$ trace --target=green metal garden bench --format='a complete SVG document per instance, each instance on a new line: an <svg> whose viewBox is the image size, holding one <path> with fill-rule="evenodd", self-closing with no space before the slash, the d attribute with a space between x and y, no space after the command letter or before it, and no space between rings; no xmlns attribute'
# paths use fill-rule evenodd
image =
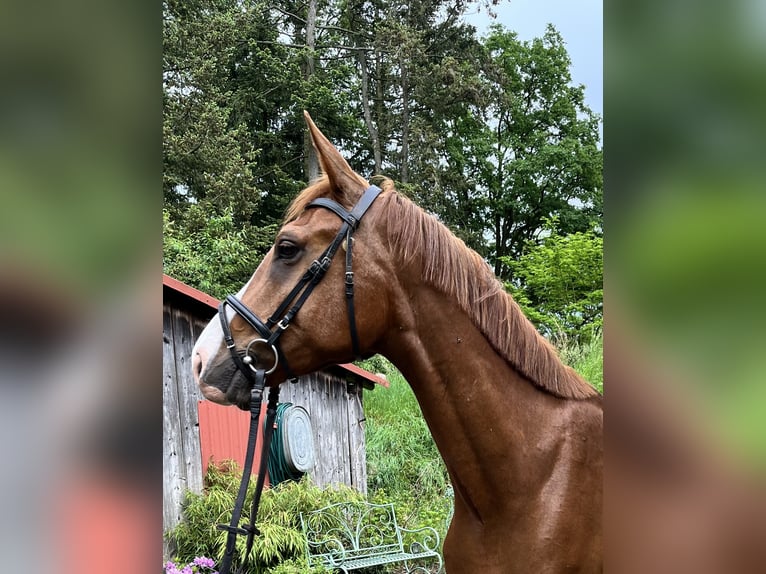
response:
<svg viewBox="0 0 766 574"><path fill-rule="evenodd" d="M437 573L442 571L442 559L439 553L439 534L435 529L428 527L411 530L399 526L392 503L381 505L363 502L342 502L300 515L302 530L306 537L306 550L309 567L320 565L345 572L373 566L401 562L408 573L420 572L424 574L431 572L421 562L433 563L434 558L438 565Z"/></svg>

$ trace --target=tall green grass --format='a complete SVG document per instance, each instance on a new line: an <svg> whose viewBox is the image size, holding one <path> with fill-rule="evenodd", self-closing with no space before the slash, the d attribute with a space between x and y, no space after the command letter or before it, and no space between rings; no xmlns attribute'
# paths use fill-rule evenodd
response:
<svg viewBox="0 0 766 574"><path fill-rule="evenodd" d="M377 356L361 365L386 375L391 386L387 389L381 388L365 394L366 432L368 475L368 499L374 502L394 502L400 525L410 528L432 526L444 540L452 504L448 475L411 389L401 374L384 358ZM297 483L287 482L264 492L258 523L263 535L255 539L253 572L267 574L297 574L311 571L306 564L298 518L300 513L343 500L356 499L361 495L350 489L342 487L319 489L305 479ZM185 564L201 554L218 559L223 551L227 534L215 528L216 523L228 521L240 481L238 472L229 467L221 469L211 467L206 478L205 494L189 493L184 505L185 520L168 535L177 560ZM588 345L563 344L559 350L562 358L603 392L602 337L598 336ZM238 541L239 556L244 549L244 539ZM250 504L246 502L243 519L247 517ZM252 481L247 495L252 498L254 486Z"/></svg>
<svg viewBox="0 0 766 574"><path fill-rule="evenodd" d="M584 378L596 387L599 392L603 394L603 334L599 332L587 343L581 344L564 340L558 341L556 346L563 361L574 369Z"/></svg>
<svg viewBox="0 0 766 574"><path fill-rule="evenodd" d="M399 372L389 363L383 366L390 384L389 389L379 388L365 396L366 435L368 488L370 498L378 502L390 500L395 503L399 520L407 527L428 525L437 529L443 536L446 531L446 519L451 507L451 500L445 496L449 486L448 475L414 395L408 384Z"/></svg>

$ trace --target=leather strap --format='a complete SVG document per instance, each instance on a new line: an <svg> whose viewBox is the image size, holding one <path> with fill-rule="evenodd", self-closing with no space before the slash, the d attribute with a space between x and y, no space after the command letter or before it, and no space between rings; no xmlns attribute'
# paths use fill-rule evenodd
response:
<svg viewBox="0 0 766 574"><path fill-rule="evenodd" d="M306 208L323 207L332 211L342 219L350 226L355 229L359 222L351 216L351 215L346 209L336 202L327 198L317 198L308 204Z"/></svg>
<svg viewBox="0 0 766 574"><path fill-rule="evenodd" d="M354 276L352 268L352 260L353 238L350 230L346 242L346 254L345 285L345 291L347 310L350 328L350 332L352 341L352 347L355 358L360 358L360 347L356 325L354 301Z"/></svg>
<svg viewBox="0 0 766 574"><path fill-rule="evenodd" d="M366 212L380 194L383 191L379 187L372 185L367 189L351 212L351 215L357 223L353 226L354 230L358 227L359 223Z"/></svg>
<svg viewBox="0 0 766 574"><path fill-rule="evenodd" d="M247 368L238 352L236 350L235 343L231 333L225 311L225 305L228 304L259 334L265 339L270 339L272 335L271 330L246 306L234 296L229 296L219 305L218 314L221 322L224 338L233 360L239 369L252 383L252 370ZM277 340L270 344L274 344L282 359L282 365L288 379L294 382L298 380L290 368L286 358L281 349Z"/></svg>
<svg viewBox="0 0 766 574"><path fill-rule="evenodd" d="M227 297L227 301L221 302L218 308L218 315L221 323L223 335L228 349L229 349L232 359L238 368L252 384L254 381L252 371L245 365L236 349L236 344L231 333L225 311L225 306L228 301Z"/></svg>
<svg viewBox="0 0 766 574"><path fill-rule="evenodd" d="M378 196L382 191L378 186L370 186L364 193L350 214L344 207L332 200L325 198L319 198L312 201L306 208L321 207L331 210L342 219L344 223L335 238L334 245L345 238L346 242L345 291L348 318L352 344L353 354L357 359L361 355L359 338L356 326L354 298L353 259L353 232L357 229L362 218Z"/></svg>
<svg viewBox="0 0 766 574"><path fill-rule="evenodd" d="M250 526L243 527L239 525L241 514L243 509L253 463L255 449L257 441L258 424L261 408L265 379L265 371L259 370L254 373L254 385L251 390L250 409L251 414L246 455L242 476L231 519L229 524L218 524L217 527L228 532L225 551L220 570L220 574L229 574L236 546L237 535L249 535L254 527ZM268 456L266 452L261 455Z"/></svg>
<svg viewBox="0 0 766 574"><path fill-rule="evenodd" d="M266 476L268 461L275 423L279 398L279 394L280 386L270 387L266 418L264 430L264 440L261 450L261 454L257 478L256 487L251 505L250 519L246 543L245 557L245 561L249 558L252 548L254 536L259 533L255 525L255 523Z"/></svg>
<svg viewBox="0 0 766 574"><path fill-rule="evenodd" d="M279 397L279 386L270 389L264 433L255 492L251 506L249 522L245 525L239 525L251 474L255 450L257 442L258 423L262 402L262 395L265 382L265 374L263 370L258 370L255 375L256 384L251 392L251 401L250 410L251 414L246 455L242 476L230 524L219 524L218 528L228 532L225 552L221 565L220 574L229 574L231 568L236 545L237 536L242 535L247 536L246 547L238 572L247 572L246 565L251 553L254 538L259 532L255 524L261 496L263 490L268 459Z"/></svg>

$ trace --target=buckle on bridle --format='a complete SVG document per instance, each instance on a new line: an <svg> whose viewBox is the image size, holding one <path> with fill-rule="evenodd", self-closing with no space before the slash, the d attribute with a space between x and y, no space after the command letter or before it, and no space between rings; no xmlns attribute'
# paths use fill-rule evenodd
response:
<svg viewBox="0 0 766 574"><path fill-rule="evenodd" d="M233 526L226 524L217 524L217 529L220 530L245 536L253 532L257 535L260 534L254 526L252 530L248 524L244 524L239 527Z"/></svg>
<svg viewBox="0 0 766 574"><path fill-rule="evenodd" d="M284 320L285 321L289 319L285 316L284 318L280 320L277 324L277 326L281 331L285 331L289 326L289 321L287 324L283 324Z"/></svg>
<svg viewBox="0 0 766 574"><path fill-rule="evenodd" d="M348 285L353 285L354 281L353 279L354 275L355 274L351 271L347 271L345 274L345 284Z"/></svg>

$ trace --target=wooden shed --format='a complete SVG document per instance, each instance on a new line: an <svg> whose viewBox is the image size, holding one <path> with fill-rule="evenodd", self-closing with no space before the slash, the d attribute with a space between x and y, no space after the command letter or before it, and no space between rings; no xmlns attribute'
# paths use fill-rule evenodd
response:
<svg viewBox="0 0 766 574"><path fill-rule="evenodd" d="M237 408L217 405L203 399L191 375L191 351L198 335L217 311L218 300L171 277L163 275L163 408L164 412L163 471L164 503L163 530L171 529L180 521L182 500L186 491L202 492L204 473L209 462L230 459L243 461L249 414ZM315 483L322 486L340 482L366 493L366 462L364 433L363 390L388 385L385 381L349 363L299 378L299 383L281 385L280 403L289 402L305 408L311 419L315 457L313 469L309 473Z"/></svg>

